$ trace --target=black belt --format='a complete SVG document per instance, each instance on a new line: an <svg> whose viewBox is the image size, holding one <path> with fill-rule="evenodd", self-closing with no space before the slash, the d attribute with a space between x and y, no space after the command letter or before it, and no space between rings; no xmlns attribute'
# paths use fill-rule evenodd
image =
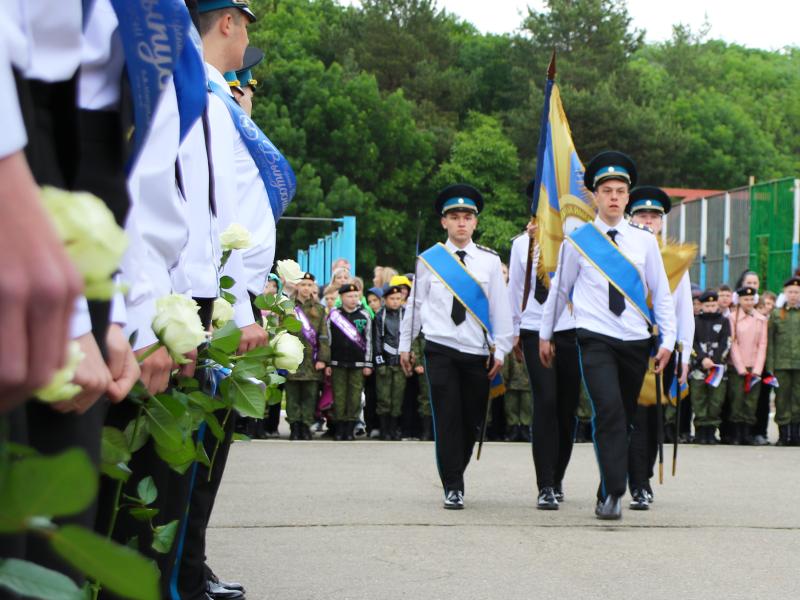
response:
<svg viewBox="0 0 800 600"><path fill-rule="evenodd" d="M208 329L211 325L213 310L213 305L215 298L193 298L199 307L198 312L204 329Z"/></svg>

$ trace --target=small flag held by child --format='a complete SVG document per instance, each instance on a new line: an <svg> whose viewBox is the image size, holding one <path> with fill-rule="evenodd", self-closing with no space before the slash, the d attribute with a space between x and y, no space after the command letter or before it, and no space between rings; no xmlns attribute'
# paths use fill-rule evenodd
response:
<svg viewBox="0 0 800 600"><path fill-rule="evenodd" d="M705 379L705 383L715 388L719 386L723 380L724 370L724 365L715 364L710 370L706 378Z"/></svg>

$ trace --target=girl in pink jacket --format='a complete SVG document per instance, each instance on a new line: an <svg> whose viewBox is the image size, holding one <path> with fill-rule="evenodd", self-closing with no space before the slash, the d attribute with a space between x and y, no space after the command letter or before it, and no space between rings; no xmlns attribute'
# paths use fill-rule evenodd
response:
<svg viewBox="0 0 800 600"><path fill-rule="evenodd" d="M756 423L756 414L760 385L760 380L765 363L767 347L767 319L755 309L756 289L751 287L738 288L739 303L729 314L732 342L730 357L735 372L729 374L728 388L731 401L731 420L734 429L732 439L733 444L751 444L750 427Z"/></svg>

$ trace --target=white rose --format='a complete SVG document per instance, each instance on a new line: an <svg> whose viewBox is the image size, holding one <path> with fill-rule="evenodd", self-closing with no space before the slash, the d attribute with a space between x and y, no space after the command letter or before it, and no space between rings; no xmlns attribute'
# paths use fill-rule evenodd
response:
<svg viewBox="0 0 800 600"><path fill-rule="evenodd" d="M115 290L112 279L127 246L127 238L123 229L118 226L112 213L100 199L86 192L69 192L46 186L42 191L41 197L68 254L85 281L85 296L90 299L110 299Z"/></svg>
<svg viewBox="0 0 800 600"><path fill-rule="evenodd" d="M212 320L214 327L219 328L223 327L224 325L234 317L234 310L232 305L226 300L218 296L213 303Z"/></svg>
<svg viewBox="0 0 800 600"><path fill-rule="evenodd" d="M277 261L276 265L276 269L278 276L288 283L296 283L302 280L305 273L300 267L298 263L290 259Z"/></svg>
<svg viewBox="0 0 800 600"><path fill-rule="evenodd" d="M220 238L222 249L226 251L230 250L243 249L249 248L252 244L250 232L243 226L233 222L225 231L220 234Z"/></svg>
<svg viewBox="0 0 800 600"><path fill-rule="evenodd" d="M69 400L78 394L82 389L79 385L72 383L79 365L85 356L80 347L78 341L73 340L68 343L68 353L66 365L56 372L50 382L45 386L34 393L37 398L45 402L51 403Z"/></svg>
<svg viewBox="0 0 800 600"><path fill-rule="evenodd" d="M270 345L275 349L276 353L274 360L274 366L278 369L283 369L290 373L294 373L303 361L304 355L304 347L301 341L295 336L283 330L270 341Z"/></svg>
<svg viewBox="0 0 800 600"><path fill-rule="evenodd" d="M193 350L207 338L198 313L198 306L194 300L180 294L171 294L156 300L156 314L152 323L152 328L159 340L167 349L173 358L180 363L188 362L181 356Z"/></svg>

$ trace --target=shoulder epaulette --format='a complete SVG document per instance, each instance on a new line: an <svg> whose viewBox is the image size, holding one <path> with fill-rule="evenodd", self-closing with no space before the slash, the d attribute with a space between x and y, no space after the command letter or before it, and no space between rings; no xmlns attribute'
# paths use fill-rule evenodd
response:
<svg viewBox="0 0 800 600"><path fill-rule="evenodd" d="M628 222L632 227L648 232L652 234L654 233L652 229L648 226L636 223L632 221Z"/></svg>
<svg viewBox="0 0 800 600"><path fill-rule="evenodd" d="M478 244L476 244L476 247L484 251L492 254L499 257L498 253L492 249Z"/></svg>

